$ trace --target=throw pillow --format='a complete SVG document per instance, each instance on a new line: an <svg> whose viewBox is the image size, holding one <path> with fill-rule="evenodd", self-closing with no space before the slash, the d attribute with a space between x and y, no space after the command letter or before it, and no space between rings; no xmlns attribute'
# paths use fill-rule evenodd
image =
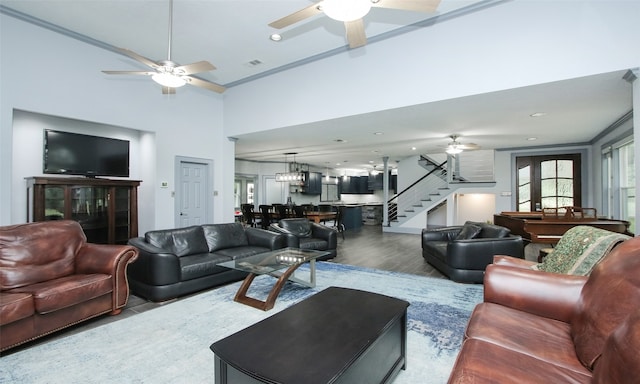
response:
<svg viewBox="0 0 640 384"><path fill-rule="evenodd" d="M482 230L483 229L479 226L474 224L469 223L465 223L460 232L455 239L456 240L463 240L475 238Z"/></svg>
<svg viewBox="0 0 640 384"><path fill-rule="evenodd" d="M552 252L548 254L542 262L534 266L533 269L554 273L578 275L584 276L589 275L592 269L619 243L630 238L626 235L588 226L576 226L567 231L562 237Z"/></svg>

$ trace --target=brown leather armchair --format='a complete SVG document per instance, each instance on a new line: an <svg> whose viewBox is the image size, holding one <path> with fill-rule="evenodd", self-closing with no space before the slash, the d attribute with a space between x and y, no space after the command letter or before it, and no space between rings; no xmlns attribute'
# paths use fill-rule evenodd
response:
<svg viewBox="0 0 640 384"><path fill-rule="evenodd" d="M85 320L107 313L114 315L119 314L127 302L129 295L126 273L127 265L137 257L138 253L135 247L120 245L87 244L84 232L76 221L60 220L0 227L0 351L5 350Z"/></svg>
<svg viewBox="0 0 640 384"><path fill-rule="evenodd" d="M449 379L448 383L584 383L611 384L636 383L640 374L640 271L640 238L636 237L620 244L596 266L588 277L544 272L522 268L519 261L509 266L511 257L496 257L496 263L487 266L484 283L484 301L474 309L466 329L463 344Z"/></svg>

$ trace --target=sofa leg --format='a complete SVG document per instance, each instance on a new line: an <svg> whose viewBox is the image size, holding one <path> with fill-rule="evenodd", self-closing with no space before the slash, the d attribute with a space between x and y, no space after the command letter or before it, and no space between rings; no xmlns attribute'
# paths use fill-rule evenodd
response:
<svg viewBox="0 0 640 384"><path fill-rule="evenodd" d="M110 312L109 315L113 316L118 315L122 312L122 309L120 308L118 309L116 309Z"/></svg>

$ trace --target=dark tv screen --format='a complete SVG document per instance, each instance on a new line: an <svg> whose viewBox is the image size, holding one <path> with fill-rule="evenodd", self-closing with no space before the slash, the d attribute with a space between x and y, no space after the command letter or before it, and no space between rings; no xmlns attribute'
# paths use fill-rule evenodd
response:
<svg viewBox="0 0 640 384"><path fill-rule="evenodd" d="M43 172L47 174L57 174L80 175L90 177L100 176L129 177L129 141L74 133L50 130L45 130L44 137Z"/></svg>

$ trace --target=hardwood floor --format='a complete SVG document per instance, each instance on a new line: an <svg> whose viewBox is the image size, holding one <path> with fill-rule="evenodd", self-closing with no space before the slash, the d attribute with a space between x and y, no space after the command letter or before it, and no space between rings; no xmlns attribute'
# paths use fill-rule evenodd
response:
<svg viewBox="0 0 640 384"><path fill-rule="evenodd" d="M363 226L360 230L345 230L345 240L339 234L338 241L337 257L332 262L350 265L441 278L445 277L422 258L420 235L408 234L383 233L381 226ZM110 322L117 321L190 296L186 296L160 303L151 302L131 294L127 305L120 315L114 316L103 316L87 321L3 353L13 353L23 348L28 348L33 345L46 342L56 338L90 329Z"/></svg>
<svg viewBox="0 0 640 384"><path fill-rule="evenodd" d="M333 261L338 263L357 266L426 276L444 278L442 274L424 260L422 256L421 241L420 235L412 234L384 233L381 226L364 226L359 230L349 230L345 232L345 240L338 236L338 245L337 256Z"/></svg>

